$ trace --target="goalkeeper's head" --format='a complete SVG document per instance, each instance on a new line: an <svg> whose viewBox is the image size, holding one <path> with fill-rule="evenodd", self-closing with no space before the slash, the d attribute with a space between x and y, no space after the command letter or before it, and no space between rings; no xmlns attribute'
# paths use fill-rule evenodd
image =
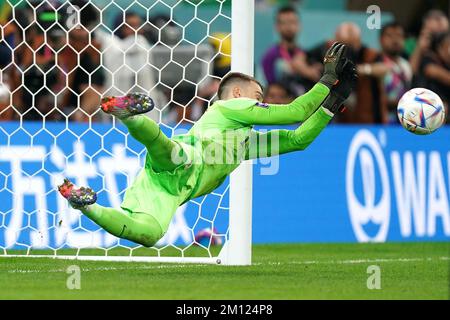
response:
<svg viewBox="0 0 450 320"><path fill-rule="evenodd" d="M218 92L218 98L221 100L227 100L237 98L248 98L257 100L260 102L262 102L264 95L263 96L264 89L262 85L253 77L242 73L236 72L231 72L222 79L219 85Z"/></svg>

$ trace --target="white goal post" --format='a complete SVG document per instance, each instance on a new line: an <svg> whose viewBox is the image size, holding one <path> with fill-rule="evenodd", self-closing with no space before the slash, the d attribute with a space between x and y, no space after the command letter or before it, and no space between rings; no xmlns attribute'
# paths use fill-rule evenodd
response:
<svg viewBox="0 0 450 320"><path fill-rule="evenodd" d="M249 160L244 162L231 174L230 181L230 212L229 239L222 251L220 255L225 264L238 265L251 265L252 227L252 162ZM243 1L233 0L232 5L232 71L239 71L253 76L254 58L254 0Z"/></svg>
<svg viewBox="0 0 450 320"><path fill-rule="evenodd" d="M95 179L101 182L99 195L108 200L112 206L117 206L124 190L119 190L112 180L125 176L129 185L131 177L136 176L136 165L141 166L145 152L134 145L131 138L115 124L95 124L89 114L89 125L74 128L67 115L52 130L45 112L38 110L38 96L42 91L34 91L26 87L25 74L38 63L35 56L29 69L22 68L21 87L12 89L2 83L0 89L10 94L9 107L2 109L0 100L0 116L11 110L19 116L10 122L0 122L0 258L17 257L99 261L175 263L199 263L229 265L252 265L252 161L245 161L230 175L229 184L200 199L194 199L178 210L173 223L179 226L177 236L183 237L185 244L174 243L170 227L168 234L153 248L148 249L128 242L124 242L91 225L75 210L68 208L64 199L58 198L55 187L63 177L72 173L81 176L75 183L81 185ZM254 65L254 0L231 0L231 16L223 13L224 0L216 0L219 11L212 21L222 18L231 23L231 70L253 75ZM145 0L129 0L131 4L145 11L147 20L153 7L160 6L161 11L168 10L172 20L175 9L185 4L194 8L193 19L205 24L209 33L211 23L197 17L199 6L211 0L167 0L147 1L149 5L144 7ZM160 121L169 134L176 134L180 123L174 123L172 127L162 122L162 115L171 103L182 108L185 117L186 107L175 101L174 89L165 84L164 69L168 70L168 63L159 69L147 61L151 68L157 70L155 79L149 80L153 88L144 88L150 95L158 85L170 91L167 102L151 118ZM194 57L188 64L208 75L212 72L213 57L201 39L198 43L187 40L188 44L194 46ZM42 116L42 124L28 123L12 97L22 86L31 94L32 109ZM167 51L173 58L175 51L189 59L189 47L152 46L139 43L138 48L148 50L148 56L163 57ZM39 7L32 7L31 0L15 0L8 2L12 9L12 20L18 19L15 9L21 2L32 8L32 18L36 19ZM128 71L136 73L134 87L139 87L138 77L145 67L128 65L124 57L123 62ZM182 68L179 73L189 86L193 80L185 78L187 67L175 62L170 68ZM8 77L6 69L20 62L13 58L10 65L0 70L1 82ZM45 102L59 113L60 101L57 97ZM106 3L106 8L98 7L101 15L116 1L92 0L97 3ZM109 171L102 171L101 163L111 163L117 167ZM84 89L77 97L76 110L80 109L81 97L89 89ZM184 35L192 22L188 22L184 25L174 24L181 27ZM97 140L102 149L97 151L89 146ZM223 226L222 220L228 223L226 229L216 230L217 225ZM26 29L19 31L19 38L26 39ZM106 62L106 51L102 51L101 66ZM120 80L109 79L112 89ZM29 162L37 163L37 167L28 168ZM42 88L51 91L44 80ZM195 83L196 96L201 84ZM113 142L108 142L110 134L114 134ZM50 41L46 33L43 41ZM178 86L176 77L171 82ZM65 150L70 141L71 150ZM16 46L10 49L15 54ZM91 254L91 249L96 249L95 254ZM144 250L152 250L150 255ZM117 70L124 66L116 65ZM191 63L195 58L197 65ZM59 145L65 140L65 146Z"/></svg>

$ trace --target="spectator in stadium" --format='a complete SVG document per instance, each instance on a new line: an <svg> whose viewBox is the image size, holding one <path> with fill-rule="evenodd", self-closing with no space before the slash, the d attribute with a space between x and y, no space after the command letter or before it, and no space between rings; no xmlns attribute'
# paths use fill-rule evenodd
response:
<svg viewBox="0 0 450 320"><path fill-rule="evenodd" d="M164 107L168 101L163 94L156 88L154 70L149 62L149 53L150 45L143 35L144 29L144 21L138 13L128 11L117 15L113 28L113 33L97 28L99 22L97 9L83 0L71 0L72 4L82 8L80 15L81 28L73 28L69 34L69 41L74 50L67 48L64 52L62 61L69 62L68 70L75 70L69 78L69 84L76 94L68 92L64 103L76 107L77 103L77 96L81 97L79 104L84 111L74 113L74 120L84 121L89 119L88 115L96 115L91 119L98 120L105 120L104 115L95 112L100 100L100 96L122 94L139 91L151 95L158 106ZM148 115L155 120L159 120L159 113L156 109ZM75 55L80 53L80 65L75 65L77 60Z"/></svg>
<svg viewBox="0 0 450 320"><path fill-rule="evenodd" d="M275 82L270 84L266 87L266 90L264 100L265 103L274 104L289 104L294 99L294 95L289 91L290 90L280 83Z"/></svg>
<svg viewBox="0 0 450 320"><path fill-rule="evenodd" d="M183 29L177 24L173 21L170 15L164 13L160 13L149 17L148 23L144 27L144 34L148 41L152 44L163 45L171 47L179 43L183 40Z"/></svg>
<svg viewBox="0 0 450 320"><path fill-rule="evenodd" d="M419 71L416 78L417 84L418 86L427 88L433 91L439 95L448 109L448 106L450 102L450 32L445 32L434 36L431 42L430 49L423 57L419 66Z"/></svg>
<svg viewBox="0 0 450 320"><path fill-rule="evenodd" d="M54 97L50 95L64 81L58 81L56 76L59 72L55 68L55 52L61 48L61 32L61 28L53 25L57 15L53 8L58 7L57 1L52 2L53 7L48 3L40 1L29 0L27 6L17 5L12 13L11 5L5 2L0 11L0 24L3 30L3 36L0 42L0 80L4 86L3 89L8 88L12 99L10 103L15 108L6 108L7 118L30 120L42 120L43 115L52 120L63 116L59 113L50 114L50 110L56 105Z"/></svg>
<svg viewBox="0 0 450 320"><path fill-rule="evenodd" d="M430 49L432 39L434 35L445 32L449 31L449 22L448 18L445 13L439 10L434 9L427 12L423 19L422 28L419 36L416 42L414 49L410 55L409 59L412 69L413 73L416 74L419 70L422 59L427 53Z"/></svg>
<svg viewBox="0 0 450 320"><path fill-rule="evenodd" d="M186 110L186 118L194 121L199 119L203 114L211 103L217 98L216 95L220 83L220 79L224 77L231 69L231 34L227 33L218 32L210 35L209 43L213 49L215 58L213 65L213 75L207 77L198 83L196 96L197 96L193 103Z"/></svg>
<svg viewBox="0 0 450 320"><path fill-rule="evenodd" d="M108 88L104 95L116 95L125 94L131 92L144 92L155 98L155 103L159 106L163 106L168 102L160 91L155 88L155 75L154 70L149 63L149 55L150 45L143 34L144 30L143 28L144 22L142 17L138 14L134 12L125 12L125 16L121 13L117 15L113 27L116 32L113 33L97 28L94 34L96 39L99 43L102 56L103 67L105 68L105 87ZM148 115L155 120L159 120L159 115L156 109Z"/></svg>
<svg viewBox="0 0 450 320"><path fill-rule="evenodd" d="M6 25L3 21L0 25L3 31L3 36L0 40L0 68L3 69L12 61L12 52L10 48L14 47L16 35L17 29L16 31L16 26L13 22Z"/></svg>
<svg viewBox="0 0 450 320"><path fill-rule="evenodd" d="M44 21L40 21L38 14L38 21L30 25L25 34L25 40L28 46L21 46L16 52L20 62L20 67L24 75L21 90L21 103L19 106L24 119L29 120L42 120L44 116L52 120L60 119L62 116L59 112L50 114L56 105L55 100L55 96L61 88L61 84L64 83L62 72L56 68L55 51L60 49L61 35L55 35L49 30L46 35L41 28ZM61 68L63 64L61 60L60 64ZM48 20L44 23L50 23Z"/></svg>
<svg viewBox="0 0 450 320"><path fill-rule="evenodd" d="M268 50L263 57L262 61L262 65L265 76L268 83L279 82L289 87L297 95L301 95L307 90L320 78L321 70L321 64L317 63L313 64L308 63L306 54L299 46L296 41L300 30L300 23L298 14L295 8L290 6L284 6L277 11L276 20L276 29L280 37L280 42Z"/></svg>
<svg viewBox="0 0 450 320"><path fill-rule="evenodd" d="M61 26L55 25L57 14L51 5L39 1L31 1L30 5L14 9L14 20L11 13L8 18L9 22L4 29L8 37L4 40L9 44L0 53L2 62L10 64L1 66L2 70L1 80L4 85L12 94L12 108L7 108L7 113L12 115L13 119L40 120L44 117L48 120L58 120L64 118L60 112L52 112L57 104L56 97L60 92L65 82L63 61L59 61L59 69L55 68L56 64L56 54L64 45L64 31Z"/></svg>
<svg viewBox="0 0 450 320"><path fill-rule="evenodd" d="M8 15L5 15L4 19L0 20L0 27L3 31L3 37L0 38L0 120L12 120L18 117L18 114L10 107L10 100L11 92L15 91L12 104L18 107L23 106L20 90L15 90L20 86L21 77L19 72L18 59L13 64L13 56L14 50L17 50L17 44L21 42L20 37L19 26L16 21L9 23L7 22L12 20L12 16L10 12ZM21 21L23 20L23 16L17 9L16 16L16 20ZM9 5L5 4L2 9L4 10Z"/></svg>
<svg viewBox="0 0 450 320"><path fill-rule="evenodd" d="M144 31L143 26L143 21L142 17L138 14L134 12L125 12L125 19L122 13L119 13L116 17L114 25L114 30L115 30L114 34L121 39L125 39L129 37L134 37L137 35L142 35Z"/></svg>
<svg viewBox="0 0 450 320"><path fill-rule="evenodd" d="M91 38L88 30L83 27L73 28L69 33L69 41L70 47L66 47L62 52L61 57L61 61L66 67L68 71L68 87L72 90L66 90L62 106L70 108L79 108L70 117L72 120L86 122L91 118L95 120L95 114L99 105L103 91L104 79L105 81L104 71L100 66L100 45L95 39Z"/></svg>
<svg viewBox="0 0 450 320"><path fill-rule="evenodd" d="M213 70L213 74L217 77L223 78L231 69L231 33L216 32L211 34L209 41L210 45L212 46L215 53L217 54L214 60Z"/></svg>
<svg viewBox="0 0 450 320"><path fill-rule="evenodd" d="M124 94L130 92L144 92L155 98L155 102L157 106L162 107L167 104L167 99L161 91L156 88L156 78L155 71L149 63L151 57L149 57L150 44L144 35L145 27L144 19L137 13L129 11L124 14L125 16L121 13L117 15L114 25L115 30L114 34L98 29L95 31L96 38L100 43L104 66L107 71L106 76L106 87L109 88L105 95L113 95ZM154 120L159 120L159 114L156 109L148 114Z"/></svg>
<svg viewBox="0 0 450 320"><path fill-rule="evenodd" d="M2 81L0 84L0 121L4 121L13 120L14 115L14 111L13 110L10 106L10 88L8 84L7 83L8 79L2 79Z"/></svg>
<svg viewBox="0 0 450 320"><path fill-rule="evenodd" d="M80 13L80 20L78 25L73 27L68 33L68 41L70 46L65 47L58 58L58 63L61 63L67 71L68 86L70 90L66 89L62 101L58 103L63 106L69 112L71 120L86 122L92 120L98 120L98 106L103 95L105 78L104 70L101 66L101 60L100 45L92 31L98 24L99 20L99 14L96 8L92 4L88 3L84 0L71 0L71 3L81 8ZM73 108L77 111L72 112Z"/></svg>
<svg viewBox="0 0 450 320"><path fill-rule="evenodd" d="M345 43L348 47L347 56L357 64L358 79L356 88L354 92L346 102L347 111L339 116L338 121L346 123L388 123L388 113L383 82L384 78L388 71L388 67L383 62L381 54L375 50L367 47L361 42L361 30L355 23L345 22L338 26L335 33L335 39L326 42L308 52L308 56L311 61L320 61L333 42L338 41Z"/></svg>
<svg viewBox="0 0 450 320"><path fill-rule="evenodd" d="M411 88L412 72L411 67L408 60L403 57L405 38L403 27L397 22L391 22L382 27L380 34L380 42L382 50L382 62L389 68L384 78L384 87L385 87L390 123L398 123L397 114L397 103L404 93Z"/></svg>

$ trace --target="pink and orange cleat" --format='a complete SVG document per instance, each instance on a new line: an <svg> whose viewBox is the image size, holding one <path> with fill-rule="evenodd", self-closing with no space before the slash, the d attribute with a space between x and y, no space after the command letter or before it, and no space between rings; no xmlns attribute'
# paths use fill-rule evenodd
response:
<svg viewBox="0 0 450 320"><path fill-rule="evenodd" d="M66 178L62 185L58 186L58 190L62 196L68 200L70 204L73 208L78 209L85 206L93 204L97 201L97 194L89 187L85 188L85 187L76 188L70 180Z"/></svg>
<svg viewBox="0 0 450 320"><path fill-rule="evenodd" d="M115 96L106 97L102 98L101 105L101 109L106 113L111 114L119 119L123 119L132 116L149 112L154 109L154 103L152 99L148 95L141 93L130 93L125 96L113 97Z"/></svg>

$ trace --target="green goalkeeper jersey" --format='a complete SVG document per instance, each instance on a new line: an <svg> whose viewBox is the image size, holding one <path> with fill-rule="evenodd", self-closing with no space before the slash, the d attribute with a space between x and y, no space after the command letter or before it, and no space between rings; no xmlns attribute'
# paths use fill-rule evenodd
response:
<svg viewBox="0 0 450 320"><path fill-rule="evenodd" d="M174 136L172 140L180 144L188 160L170 172L154 172L150 158L147 154L145 166L125 195L121 208L134 212L151 214L161 226L165 233L177 208L189 200L209 193L219 186L226 178L243 160L276 155L306 148L317 136L333 117L326 109L319 107L330 91L325 85L316 84L310 91L286 105L272 105L260 103L256 100L243 98L215 102L196 123L187 134ZM283 125L299 123L304 122L297 130L272 130L263 134L252 130L254 125Z"/></svg>
<svg viewBox="0 0 450 320"><path fill-rule="evenodd" d="M311 132L305 133L295 141L295 131L289 130L273 130L269 133L260 134L252 130L254 125L284 125L302 122L309 118L318 108L329 92L328 88L322 84L318 84L311 90L287 105L273 105L260 103L256 100L245 98L238 98L225 101L219 100L212 105L185 136L175 136L176 140L194 144L201 147L201 159L197 159L203 166L194 190L189 198L193 198L210 192L222 184L228 175L245 159L265 157L303 149L312 141L308 136ZM329 121L330 117L325 111L321 110L319 118ZM322 129L313 127L309 130L317 131Z"/></svg>

